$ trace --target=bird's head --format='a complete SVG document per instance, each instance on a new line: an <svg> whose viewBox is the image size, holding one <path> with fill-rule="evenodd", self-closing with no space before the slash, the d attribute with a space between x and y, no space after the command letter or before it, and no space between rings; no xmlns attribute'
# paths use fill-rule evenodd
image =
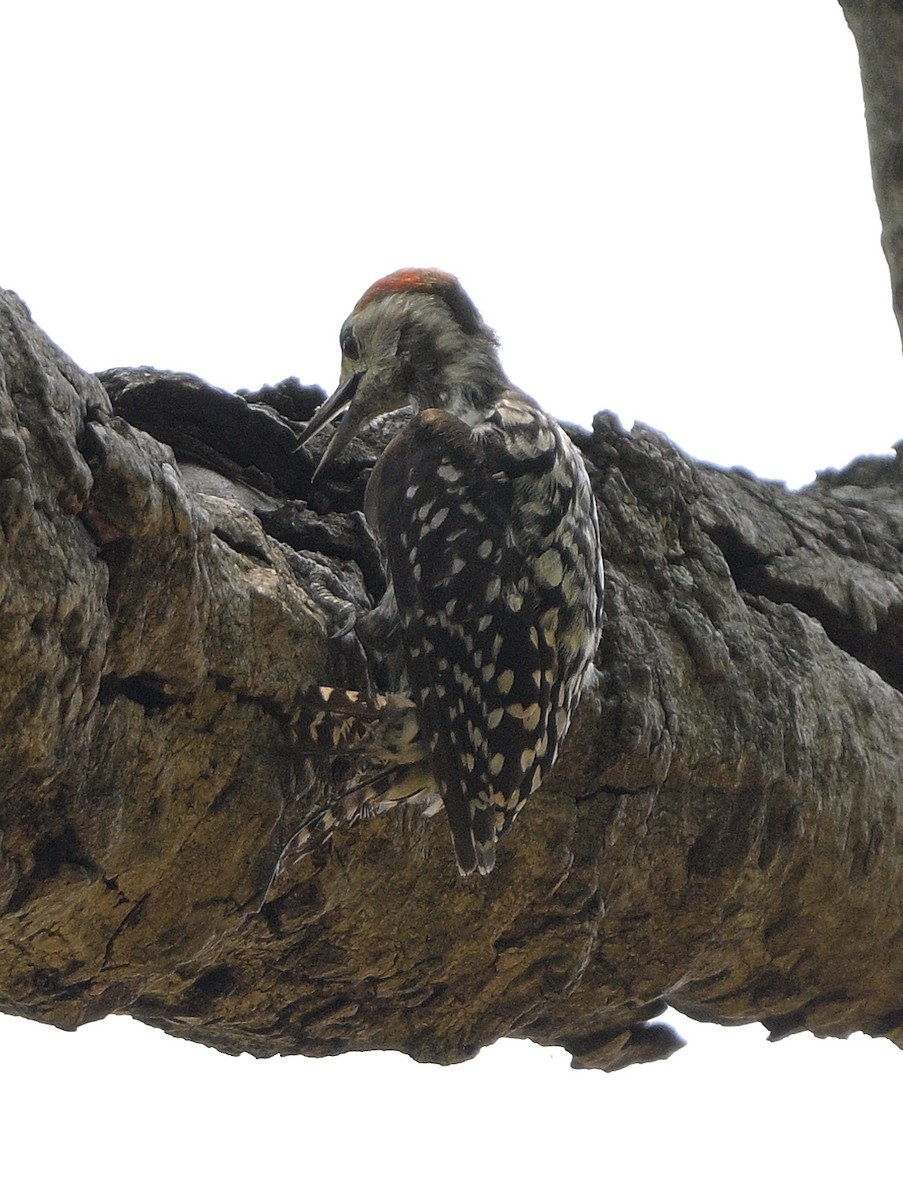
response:
<svg viewBox="0 0 903 1200"><path fill-rule="evenodd" d="M378 415L411 405L418 411L428 408L445 408L472 422L507 382L498 360L496 339L455 277L435 269L402 269L378 281L365 292L343 325L340 336L342 363L338 389L318 408L301 437L301 446L338 415L345 414L323 453L315 474L319 472L365 427Z"/></svg>

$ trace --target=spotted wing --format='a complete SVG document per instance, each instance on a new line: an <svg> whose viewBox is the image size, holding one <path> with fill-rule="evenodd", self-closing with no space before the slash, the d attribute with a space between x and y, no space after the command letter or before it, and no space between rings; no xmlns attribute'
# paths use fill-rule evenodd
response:
<svg viewBox="0 0 903 1200"><path fill-rule="evenodd" d="M559 584L546 586L535 566L545 544L524 529L525 498L542 491L553 463L555 448L522 457L511 456L501 430L476 437L472 428L445 410L424 410L395 437L376 466L368 488L368 516L381 541L397 599L408 671L433 770L445 803L460 871L491 870L496 840L551 765L568 720L561 717L563 701L558 642ZM545 517L547 539L555 537L555 522Z"/></svg>

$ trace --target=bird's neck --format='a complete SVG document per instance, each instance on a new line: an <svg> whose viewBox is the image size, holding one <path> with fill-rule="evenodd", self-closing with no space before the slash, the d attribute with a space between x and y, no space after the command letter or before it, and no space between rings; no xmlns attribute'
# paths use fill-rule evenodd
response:
<svg viewBox="0 0 903 1200"><path fill-rule="evenodd" d="M468 425L475 426L485 419L497 405L500 394L510 386L493 348L478 346L469 348L470 352L446 363L434 387L426 388L423 394L412 397L413 407L418 411L428 408L440 408L452 413Z"/></svg>

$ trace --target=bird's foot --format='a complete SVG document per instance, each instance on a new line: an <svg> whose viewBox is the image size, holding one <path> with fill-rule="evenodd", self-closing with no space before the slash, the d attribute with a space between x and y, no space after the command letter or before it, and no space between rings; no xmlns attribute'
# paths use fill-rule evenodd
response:
<svg viewBox="0 0 903 1200"><path fill-rule="evenodd" d="M300 575L308 593L326 617L329 628L329 638L334 639L342 638L354 630L362 611L360 605L350 597L348 587L331 568L308 557L299 557Z"/></svg>

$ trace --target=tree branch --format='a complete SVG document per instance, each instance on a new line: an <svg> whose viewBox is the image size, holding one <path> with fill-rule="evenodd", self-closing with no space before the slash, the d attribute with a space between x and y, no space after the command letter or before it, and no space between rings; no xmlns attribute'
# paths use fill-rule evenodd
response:
<svg viewBox="0 0 903 1200"><path fill-rule="evenodd" d="M857 43L863 87L873 182L882 224L882 245L890 270L894 310L903 337L903 126L900 115L903 110L903 11L895 0L840 0L844 14Z"/></svg>
<svg viewBox="0 0 903 1200"><path fill-rule="evenodd" d="M294 452L293 422L308 416L321 393L290 382L255 396L228 395L191 378L143 370L86 375L45 339L15 296L1 294L0 491L3 703L0 1009L69 1027L118 1011L230 1052L327 1054L382 1046L440 1063L461 1060L502 1035L567 1046L578 1065L612 1067L671 1053L679 1039L653 1020L668 1002L693 1016L724 1022L763 1020L776 1036L800 1029L839 1036L858 1029L903 1043L899 778L903 744L903 470L899 459L864 459L800 492L690 462L656 432L597 416L592 434L572 431L591 467L609 565L600 688L584 702L560 763L500 846L498 869L487 879L459 879L444 822L401 810L343 832L265 891L281 848L328 787L334 765L302 753L296 733L310 685L357 683L361 653L353 638L332 642L306 582L311 562L329 564L355 598L379 598L380 566L357 511L380 435L356 443L328 479L311 484L309 459Z"/></svg>

